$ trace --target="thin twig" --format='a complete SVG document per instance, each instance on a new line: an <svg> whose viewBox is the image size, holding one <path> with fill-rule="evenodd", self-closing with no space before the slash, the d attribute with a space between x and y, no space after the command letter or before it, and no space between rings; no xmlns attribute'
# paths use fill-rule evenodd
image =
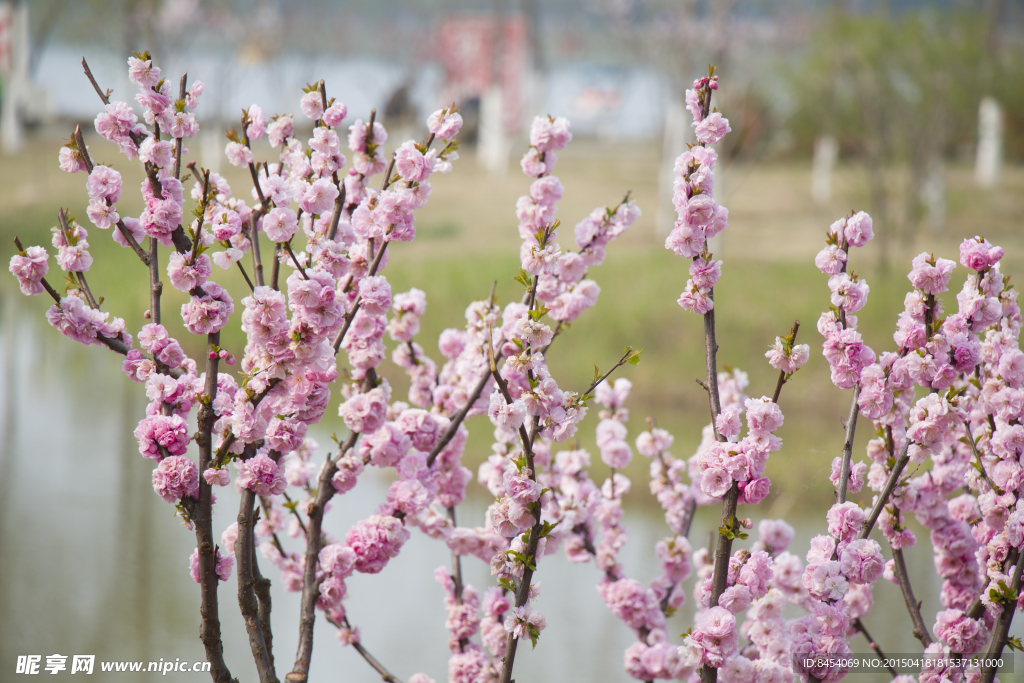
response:
<svg viewBox="0 0 1024 683"><path fill-rule="evenodd" d="M787 374L784 370L780 370L780 372L776 387L774 392L772 402L778 404L779 399L783 385L788 381ZM791 349L795 341L800 325L799 319L797 320L792 327L787 339Z"/></svg>
<svg viewBox="0 0 1024 683"><path fill-rule="evenodd" d="M864 539L868 537L896 485L903 470L909 461L909 452L910 440L908 439L900 456L894 465L886 484L875 503L870 514L863 524L859 538Z"/></svg>
<svg viewBox="0 0 1024 683"><path fill-rule="evenodd" d="M856 618L853 622L854 628L863 635L868 641L869 645L884 662L890 661L867 630L860 618ZM886 667L894 677L898 676L898 672L891 666L887 663Z"/></svg>
<svg viewBox="0 0 1024 683"><path fill-rule="evenodd" d="M852 452L857 420L859 413L858 401L861 389L859 381L854 387L849 414L845 427L845 437L842 452L840 479L837 495L839 504L845 503L846 501L849 478L851 473L851 466Z"/></svg>
<svg viewBox="0 0 1024 683"><path fill-rule="evenodd" d="M916 599L913 592L902 551L902 549L893 548L894 573L904 598L913 626L913 634L922 644L926 649L932 642L930 634L921 614L921 602Z"/></svg>

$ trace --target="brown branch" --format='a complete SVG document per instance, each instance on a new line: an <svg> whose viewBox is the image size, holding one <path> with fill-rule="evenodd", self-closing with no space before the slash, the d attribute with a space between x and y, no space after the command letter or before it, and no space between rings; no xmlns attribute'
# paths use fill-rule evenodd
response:
<svg viewBox="0 0 1024 683"><path fill-rule="evenodd" d="M913 634L922 644L926 649L932 642L931 636L920 612L921 602L916 599L913 592L902 551L902 549L893 548L894 571L913 625Z"/></svg>
<svg viewBox="0 0 1024 683"><path fill-rule="evenodd" d="M231 677L223 658L223 645L221 638L217 593L218 579L216 572L216 558L212 527L212 488L204 477L199 477L199 498L196 516L194 520L199 554L199 569L201 588L201 612L202 620L201 639L205 647L207 659L211 663L213 680L219 682L230 681ZM199 450L199 469L200 475L209 467L212 459L212 429L216 416L211 405L216 397L219 356L207 357L206 371L205 399L198 413L198 431L196 439ZM208 334L208 345L215 346L219 344L219 333Z"/></svg>
<svg viewBox="0 0 1024 683"><path fill-rule="evenodd" d="M489 370L481 376L465 405L451 420L447 429L429 454L426 462L428 468L432 466L439 454L454 437L457 432L459 427L465 419L472 407L479 399L485 386L492 376Z"/></svg>
<svg viewBox="0 0 1024 683"><path fill-rule="evenodd" d="M303 278L303 279L308 280L310 279L294 253L290 241L288 242L281 243L291 258L293 262Z"/></svg>
<svg viewBox="0 0 1024 683"><path fill-rule="evenodd" d="M778 404L779 399L783 385L788 381L787 375L784 370L780 370L780 372L776 387L774 392L772 402ZM787 338L791 349L794 343L801 323L797 319L791 329L790 334Z"/></svg>
<svg viewBox="0 0 1024 683"><path fill-rule="evenodd" d="M259 677L260 683L273 683L278 680L270 665L269 654L264 638L264 631L259 616L259 605L255 592L255 578L253 568L254 550L255 492L247 488L242 491L237 519L238 531L235 550L238 584L237 590L239 606L245 625L253 657Z"/></svg>
<svg viewBox="0 0 1024 683"><path fill-rule="evenodd" d="M175 178L180 180L181 160L183 144L183 137L175 138L174 149L174 157L173 174ZM179 87L179 100L184 100L187 95L187 72L181 76Z"/></svg>
<svg viewBox="0 0 1024 683"><path fill-rule="evenodd" d="M255 210L251 212L249 220L249 234L254 271L254 276L257 286L264 286L263 269L259 246L258 228L259 210Z"/></svg>
<svg viewBox="0 0 1024 683"><path fill-rule="evenodd" d="M280 243L275 243L274 252L271 270L271 288L279 292L280 259L281 247Z"/></svg>
<svg viewBox="0 0 1024 683"><path fill-rule="evenodd" d="M98 309L98 304L87 283L84 273L80 272L73 272L77 278L79 283L79 288L92 308ZM58 217L61 228L63 232L65 241L69 244L73 234L72 230L69 224L65 211L62 207L58 212Z"/></svg>
<svg viewBox="0 0 1024 683"><path fill-rule="evenodd" d="M628 346L622 356L611 369L598 379L593 382L581 396L588 396L617 369L626 363L634 354L634 349Z"/></svg>
<svg viewBox="0 0 1024 683"><path fill-rule="evenodd" d="M1003 603L1003 610L996 622L985 658L989 660L1000 659L1004 648L1007 642L1010 626L1017 607L1015 602ZM1018 595L1022 586L1022 568L1024 568L1024 552L1019 552L1011 579L1010 590L1011 594ZM984 668L981 673L981 683L992 683L998 668L993 666Z"/></svg>
<svg viewBox="0 0 1024 683"><path fill-rule="evenodd" d="M1003 491L997 486L993 482L985 470L981 455L974 439L967 421L963 421L963 423L970 447L977 463L977 469L985 481L990 487L994 491L999 495L1003 495Z"/></svg>
<svg viewBox="0 0 1024 683"><path fill-rule="evenodd" d="M255 287L252 282L249 276L239 260L236 263L244 278L246 283L250 289L250 291L254 293Z"/></svg>
<svg viewBox="0 0 1024 683"><path fill-rule="evenodd" d="M232 433L227 436L216 454L216 463L218 467L223 464L230 448L236 440L236 436ZM250 402L255 409L260 403L280 381L280 378L274 378L269 381L263 391L251 399Z"/></svg>
<svg viewBox="0 0 1024 683"><path fill-rule="evenodd" d="M882 660L886 662L889 660L867 630L860 618L856 618L853 622L853 627L865 637L868 641L869 645ZM898 676L898 672L893 667L886 663L886 667L894 677Z"/></svg>
<svg viewBox="0 0 1024 683"><path fill-rule="evenodd" d="M451 576L453 583L453 593L457 604L463 605L463 584L461 557L454 549L451 553L452 563L452 572ZM446 509L453 528L457 527L455 507L450 506ZM468 638L460 638L459 643L460 652L464 652L469 642Z"/></svg>
<svg viewBox="0 0 1024 683"><path fill-rule="evenodd" d="M863 524L859 538L866 539L869 535L895 487L902 472L909 461L909 452L910 440L908 439L900 456L894 465L886 484L875 503L870 514Z"/></svg>
<svg viewBox="0 0 1024 683"><path fill-rule="evenodd" d="M276 679L275 664L273 653L273 640L270 617L272 606L270 589L271 581L263 576L260 571L256 554L255 544L253 544L252 553L252 569L255 582L254 589L258 604L258 615L271 671Z"/></svg>
<svg viewBox="0 0 1024 683"><path fill-rule="evenodd" d="M322 525L325 506L335 493L331 480L337 470L337 460L354 447L359 436L358 432L352 431L334 458L328 458L320 473L316 495L307 510L308 523L302 593L300 605L299 635L296 659L292 670L285 678L291 682L301 682L307 680L312 655L316 600L319 594L319 587L315 577L319 553L322 548Z"/></svg>
<svg viewBox="0 0 1024 683"><path fill-rule="evenodd" d="M716 440L721 441L725 440L718 431L715 419L721 412L720 400L717 377L717 352L719 348L716 340L715 319L715 309L711 308L704 316L706 363L706 387L712 419L711 423ZM721 595L727 587L728 569L733 539L721 531L715 553L710 606L717 606ZM737 483L734 481L724 496L722 512L723 530L730 528L735 522L739 494ZM702 683L717 683L717 668L706 665L701 668L700 674ZM713 288L709 291L709 298L713 299L714 293Z"/></svg>
<svg viewBox="0 0 1024 683"><path fill-rule="evenodd" d="M845 427L845 437L842 452L840 479L837 494L839 504L846 503L848 485L851 469L852 452L857 420L859 413L858 401L861 387L859 382L854 386L849 415Z"/></svg>

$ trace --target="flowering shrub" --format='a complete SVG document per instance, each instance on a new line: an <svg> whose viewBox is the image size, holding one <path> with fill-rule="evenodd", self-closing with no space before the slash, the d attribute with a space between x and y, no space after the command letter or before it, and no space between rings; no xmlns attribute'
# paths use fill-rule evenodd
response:
<svg viewBox="0 0 1024 683"><path fill-rule="evenodd" d="M621 472L634 456L626 426L631 382L610 374L640 357L631 347L587 388L563 389L549 371L545 355L564 328L596 303L601 288L588 276L641 212L631 199L596 209L574 227L574 249L559 246L557 155L573 138L567 119L537 117L521 165L533 184L517 203L523 297L499 309L493 296L469 303L464 327L439 335L440 365L416 340L427 304L423 291L393 292L385 273L391 244L416 238L415 214L430 198L432 176L453 171L462 119L453 105L430 115L424 141L408 140L386 155L387 132L372 113L348 126L348 162L338 133L349 112L319 84L307 87L299 105L313 135L303 143L292 115L267 116L254 104L228 136L225 156L252 176L251 201L235 194L223 177L189 164L191 185L182 179L183 140L195 136L203 83L181 79L177 96L146 53L128 60L142 115L93 83L105 106L94 127L125 156L143 162L145 211L137 218L120 215L121 175L94 160L78 129L59 154L62 170L87 174L88 220L141 260L151 276L149 322L137 331L99 307L86 279L91 266L87 228L60 212L52 243L67 284L63 295L46 280L50 256L43 246L19 247L9 266L25 295L51 295L47 319L67 337L124 354L123 372L143 386L150 403L135 432L141 455L155 461L153 488L197 535L188 568L201 593L202 638L215 682L232 680L221 645L218 584L237 574L238 600L261 681L279 681L271 646L268 582L258 564L273 564L285 589L301 593L298 651L286 681L307 680L317 611L387 680L398 680L361 646L359 630L346 616L346 580L355 573L377 574L400 552L414 529L449 547L453 564L434 571L445 597L452 683L510 682L519 641L539 642L547 621L533 605L542 558L562 549L573 563L593 562L600 572L596 593L637 638L624 654L625 671L638 680L839 681L848 671L835 657L852 652L849 639L867 632L861 619L873 608L872 586L882 577L901 586L921 646L930 654L1001 653L1020 600L1024 509L1019 503L1024 445L1024 355L1019 348L1020 310L998 264L1004 252L981 238L964 240L958 260L970 272L953 312L944 316L941 300L957 263L925 253L912 261L911 286L893 336L896 350L878 354L862 342L855 314L867 304L869 285L849 269L852 250L873 238L871 217L860 211L833 223L815 263L828 278L831 305L817 323L834 385L853 392L843 452L831 464L838 500L825 514L826 533L813 538L803 560L788 550L795 531L783 520L761 519L751 548L732 550L754 525L738 506L756 506L769 494L768 459L781 448L781 390L809 357L810 347L796 342L799 322L764 354L779 376L773 396L748 397L745 373L717 371L714 288L724 270L707 243L728 226L728 210L714 199L715 146L731 129L710 103L719 82L712 69L685 94L698 142L675 161L674 198L678 218L665 246L691 263L679 306L704 318L707 373L703 381L712 417L695 454L685 460L671 456L672 434L655 426L635 437L635 449L650 462L650 489L663 509L669 534L653 547L662 571L649 585L627 575L618 556L627 539L621 503L633 483ZM469 417L487 415L494 428L494 451L476 474L495 500L477 526L458 526L454 515L474 474L462 464ZM395 478L379 506L337 539L322 530L329 501L355 487L367 466L394 470ZM917 541L905 523L910 513L931 533L943 609L929 630L912 591L902 551ZM171 286L190 295L180 311L186 330L205 339L206 357L192 360L162 324L160 247L171 249L164 266ZM307 428L321 421L336 387L346 434L333 452L320 457ZM722 520L715 546L694 550L688 537L697 506L721 504ZM216 537L212 524L213 490L233 483L242 495L237 521ZM675 642L665 621L686 599L685 581L695 573L696 622ZM576 435L593 402L599 406L596 433L602 468L583 449L557 446ZM386 334L397 344L390 357L410 378L407 400L396 398L382 372ZM480 590L462 581L461 562L470 556L488 564L495 583ZM220 345L220 333L237 312L247 340L239 358ZM859 415L876 428L864 463L853 459L853 439ZM215 269L240 269L249 290L233 296L213 280ZM928 666L919 681L962 680L964 671ZM250 143L266 136L278 156L272 161L257 160ZM875 493L869 510L846 498L866 486ZM887 561L871 532L877 526L893 557ZM996 670L989 666L966 677L991 682ZM265 274L260 235L273 244Z"/></svg>

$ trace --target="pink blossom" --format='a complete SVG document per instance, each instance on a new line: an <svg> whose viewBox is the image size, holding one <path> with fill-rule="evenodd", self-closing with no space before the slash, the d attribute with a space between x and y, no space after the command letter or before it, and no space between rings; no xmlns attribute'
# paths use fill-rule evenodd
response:
<svg viewBox="0 0 1024 683"><path fill-rule="evenodd" d="M270 210L264 218L262 224L262 229L266 233L268 238L275 242L288 242L298 230L298 221L295 212L289 208L275 208Z"/></svg>
<svg viewBox="0 0 1024 683"><path fill-rule="evenodd" d="M203 472L203 476L208 485L227 486L230 482L230 473L225 469L221 469L209 468Z"/></svg>
<svg viewBox="0 0 1024 683"><path fill-rule="evenodd" d="M23 294L28 295L38 294L45 291L41 281L48 271L48 253L45 248L38 246L31 246L25 250L24 255L16 254L11 257L9 268L10 272L18 279L20 288Z"/></svg>
<svg viewBox="0 0 1024 683"><path fill-rule="evenodd" d="M363 310L372 315L382 315L390 309L392 304L392 295L390 285L384 276L364 277L359 283L359 293Z"/></svg>
<svg viewBox="0 0 1024 683"><path fill-rule="evenodd" d="M744 504L756 505L762 501L768 494L770 490L770 480L766 477L758 477L740 485L740 494L739 503Z"/></svg>
<svg viewBox="0 0 1024 683"><path fill-rule="evenodd" d="M84 158L80 151L64 146L59 149L59 164L62 171L72 173L88 170Z"/></svg>
<svg viewBox="0 0 1024 683"><path fill-rule="evenodd" d="M367 519L359 522L346 533L346 543L356 555L354 567L357 571L365 573L379 573L390 559L396 556L403 545L410 537L409 531L405 529L401 521L391 516L373 515Z"/></svg>
<svg viewBox="0 0 1024 683"><path fill-rule="evenodd" d="M429 152L425 154L418 149L416 143L410 140L402 144L395 153L395 168L402 179L411 183L423 182L432 173L435 153Z"/></svg>
<svg viewBox="0 0 1024 683"><path fill-rule="evenodd" d="M530 130L530 145L542 153L558 151L564 148L568 142L572 140L569 121L561 117L557 118L538 116L533 120Z"/></svg>
<svg viewBox="0 0 1024 683"><path fill-rule="evenodd" d="M175 503L184 497L198 498L199 482L198 468L192 460L184 456L172 456L162 460L158 466L153 472L152 480L154 489L166 502Z"/></svg>
<svg viewBox="0 0 1024 683"><path fill-rule="evenodd" d="M960 263L966 267L981 272L997 263L1002 257L1005 251L1000 247L994 247L986 240L980 237L975 237L971 239L965 239L960 246Z"/></svg>
<svg viewBox="0 0 1024 683"><path fill-rule="evenodd" d="M838 503L832 506L826 515L829 533L841 542L850 542L860 533L865 517L864 511L856 503L847 502L842 504Z"/></svg>
<svg viewBox="0 0 1024 683"><path fill-rule="evenodd" d="M880 578L884 570L884 561L879 544L875 540L865 539L854 539L843 550L840 557L841 572L854 584L872 584Z"/></svg>
<svg viewBox="0 0 1024 683"><path fill-rule="evenodd" d="M212 265L208 254L199 254L194 263L191 262L191 253L183 254L179 252L172 252L169 257L167 269L172 286L181 291L187 292L193 289L204 285L212 272Z"/></svg>
<svg viewBox="0 0 1024 683"><path fill-rule="evenodd" d="M839 245L828 245L819 252L814 261L817 268L822 272L829 275L834 275L840 273L848 258L846 253Z"/></svg>
<svg viewBox="0 0 1024 683"><path fill-rule="evenodd" d="M233 302L229 294L222 287L211 281L207 281L203 286L206 293L202 296L191 296L189 303L183 304L181 308L181 314L186 327L193 334L208 334L220 331L227 324L228 318L234 310Z"/></svg>
<svg viewBox="0 0 1024 683"><path fill-rule="evenodd" d="M695 135L698 141L702 144L718 144L731 130L728 120L721 116L720 112L712 112L700 122L696 124L695 131Z"/></svg>
<svg viewBox="0 0 1024 683"><path fill-rule="evenodd" d="M284 476L283 468L266 454L261 452L254 457L239 463L237 482L239 487L249 489L262 496L278 495L284 491L287 485Z"/></svg>
<svg viewBox="0 0 1024 683"><path fill-rule="evenodd" d="M460 114L451 108L445 108L436 111L429 116L427 121L428 131L437 138L446 141L450 140L456 136L460 130L463 124L463 120Z"/></svg>
<svg viewBox="0 0 1024 683"><path fill-rule="evenodd" d="M107 166L97 165L92 170L87 181L87 191L91 199L108 199L112 202L116 202L121 194L122 188L121 176L119 172Z"/></svg>
<svg viewBox="0 0 1024 683"><path fill-rule="evenodd" d="M230 164L237 167L245 167L255 162L255 158L251 150L241 143L230 141L225 148L225 154Z"/></svg>
<svg viewBox="0 0 1024 683"><path fill-rule="evenodd" d="M348 111L346 105L340 102L336 102L328 107L323 113L322 118L323 122L328 126L333 128L341 124L342 120L347 117Z"/></svg>
<svg viewBox="0 0 1024 683"><path fill-rule="evenodd" d="M321 118L324 112L323 99L318 89L304 94L300 101L300 106L304 114L311 120L315 121Z"/></svg>
<svg viewBox="0 0 1024 683"><path fill-rule="evenodd" d="M166 416L159 414L143 418L135 429L134 434L139 444L139 451L145 457L155 460L161 460L165 453L176 456L185 454L190 440L187 423L181 416L177 415Z"/></svg>
<svg viewBox="0 0 1024 683"><path fill-rule="evenodd" d="M267 120L260 106L254 104L247 110L249 122L246 131L246 136L251 140L259 140L266 133L267 127Z"/></svg>
<svg viewBox="0 0 1024 683"><path fill-rule="evenodd" d="M861 210L846 220L843 235L850 245L856 247L862 247L873 238L873 230L871 217Z"/></svg>
<svg viewBox="0 0 1024 683"><path fill-rule="evenodd" d="M907 275L914 287L922 290L926 294L934 295L947 291L951 274L956 264L951 260L940 258L936 259L927 253L921 253L912 260L913 270Z"/></svg>

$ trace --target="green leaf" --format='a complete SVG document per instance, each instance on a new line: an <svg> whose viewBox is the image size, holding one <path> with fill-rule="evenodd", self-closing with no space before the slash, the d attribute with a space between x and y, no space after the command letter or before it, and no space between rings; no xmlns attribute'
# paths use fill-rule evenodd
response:
<svg viewBox="0 0 1024 683"><path fill-rule="evenodd" d="M512 593L515 593L516 591L515 587L509 579L502 577L498 582L501 587L507 590Z"/></svg>

